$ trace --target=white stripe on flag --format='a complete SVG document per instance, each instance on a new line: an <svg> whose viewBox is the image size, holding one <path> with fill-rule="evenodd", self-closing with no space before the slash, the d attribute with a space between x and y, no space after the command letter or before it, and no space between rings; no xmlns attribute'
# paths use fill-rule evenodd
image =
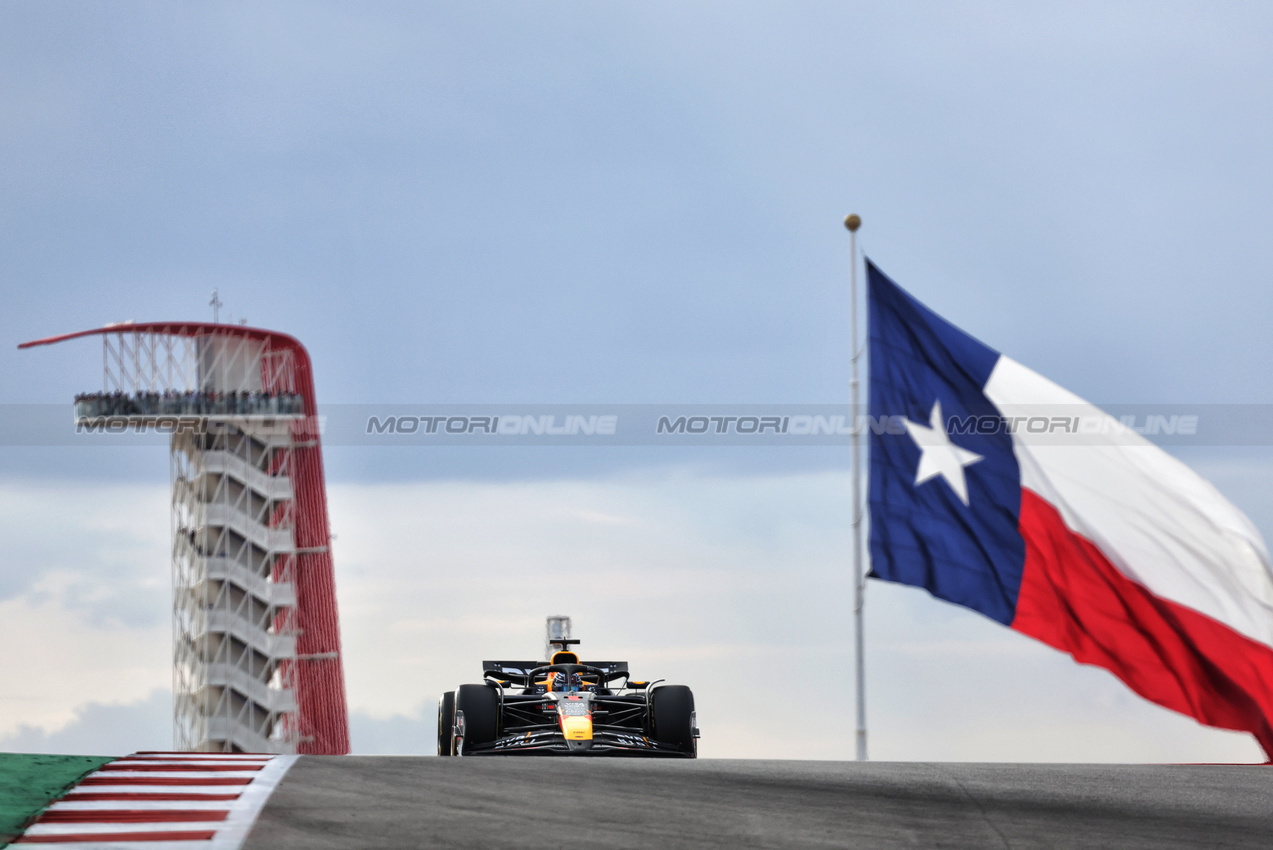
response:
<svg viewBox="0 0 1273 850"><path fill-rule="evenodd" d="M1080 431L1068 445L1054 433L1032 434L1027 427L1016 427L1012 437L1023 485L1056 507L1071 530L1095 544L1119 571L1160 598L1191 608L1263 644L1273 646L1273 574L1264 540L1247 517L1189 467L1085 400L1007 357L1001 355L983 391L1004 417L1080 417Z"/></svg>

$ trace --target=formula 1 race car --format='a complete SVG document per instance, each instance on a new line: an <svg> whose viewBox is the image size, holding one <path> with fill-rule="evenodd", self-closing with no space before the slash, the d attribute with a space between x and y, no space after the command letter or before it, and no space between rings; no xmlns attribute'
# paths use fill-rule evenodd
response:
<svg viewBox="0 0 1273 850"><path fill-rule="evenodd" d="M438 718L438 756L510 755L634 756L696 758L698 731L692 691L686 686L631 680L626 662L583 662L568 648L579 640L552 640L558 648L549 662L483 661L485 683L464 685L440 696Z"/></svg>

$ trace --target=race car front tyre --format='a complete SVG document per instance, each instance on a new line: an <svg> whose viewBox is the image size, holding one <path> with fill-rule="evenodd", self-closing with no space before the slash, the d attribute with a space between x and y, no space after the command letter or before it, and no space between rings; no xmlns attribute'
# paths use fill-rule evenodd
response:
<svg viewBox="0 0 1273 850"><path fill-rule="evenodd" d="M455 715L455 691L449 691L442 694L439 700L438 711L438 722L437 755L442 756L453 756L453 730Z"/></svg>
<svg viewBox="0 0 1273 850"><path fill-rule="evenodd" d="M498 696L494 688L483 685L472 684L460 686L455 695L455 711L458 717L462 711L463 723L463 741L456 755L462 755L474 745L495 742L497 735Z"/></svg>
<svg viewBox="0 0 1273 850"><path fill-rule="evenodd" d="M689 687L680 685L669 685L656 688L651 695L651 703L653 727L653 737L661 743L673 745L690 755L696 758L696 741L693 728L695 708L692 692Z"/></svg>

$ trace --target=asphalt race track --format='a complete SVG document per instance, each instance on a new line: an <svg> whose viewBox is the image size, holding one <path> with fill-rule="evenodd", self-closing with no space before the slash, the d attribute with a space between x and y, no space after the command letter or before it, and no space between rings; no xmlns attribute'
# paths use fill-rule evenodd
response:
<svg viewBox="0 0 1273 850"><path fill-rule="evenodd" d="M556 847L581 840L599 848L816 847L1068 848L1265 847L1273 846L1273 767L942 764L735 760L660 761L531 758L303 757L288 773L263 810L245 845L248 850L321 850L325 848L433 848Z"/></svg>

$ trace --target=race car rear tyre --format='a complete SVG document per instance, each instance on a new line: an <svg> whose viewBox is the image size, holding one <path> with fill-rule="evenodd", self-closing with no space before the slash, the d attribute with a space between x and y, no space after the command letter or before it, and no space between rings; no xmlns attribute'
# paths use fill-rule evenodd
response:
<svg viewBox="0 0 1273 850"><path fill-rule="evenodd" d="M689 687L680 685L669 685L656 688L651 695L653 737L661 743L673 745L692 756L696 756L696 740L693 735L693 715L695 711L693 695Z"/></svg>
<svg viewBox="0 0 1273 850"><path fill-rule="evenodd" d="M455 715L455 691L450 691L442 694L439 700L438 716L437 756L453 756L453 730Z"/></svg>
<svg viewBox="0 0 1273 850"><path fill-rule="evenodd" d="M483 685L460 685L455 696L455 713L463 712L464 724L464 738L461 751L455 754L460 755L475 745L494 742L497 736L498 714L498 696L494 688Z"/></svg>

